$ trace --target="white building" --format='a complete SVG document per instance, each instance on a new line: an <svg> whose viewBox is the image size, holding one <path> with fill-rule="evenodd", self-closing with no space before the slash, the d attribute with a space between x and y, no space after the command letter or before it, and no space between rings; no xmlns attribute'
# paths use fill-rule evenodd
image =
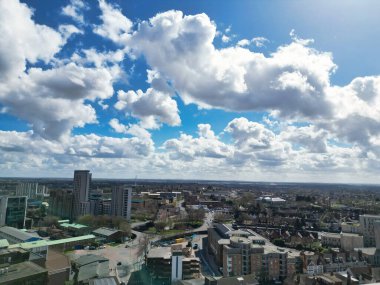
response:
<svg viewBox="0 0 380 285"><path fill-rule="evenodd" d="M364 245L364 241L363 236L356 234L345 233L341 233L341 248L347 251L353 251L355 247L356 248L362 248Z"/></svg>
<svg viewBox="0 0 380 285"><path fill-rule="evenodd" d="M363 236L357 234L345 233L339 233L341 234L333 233L322 233L321 236L321 241L322 245L341 248L347 251L351 251L355 248L362 248L364 243L363 238Z"/></svg>
<svg viewBox="0 0 380 285"><path fill-rule="evenodd" d="M119 185L114 187L112 191L111 208L111 215L123 217L129 221L131 218L131 209L132 191L132 187L123 186L119 186Z"/></svg>
<svg viewBox="0 0 380 285"><path fill-rule="evenodd" d="M73 214L72 218L75 219L80 216L90 214L89 189L90 190L91 177L92 175L89 170L75 170L74 175L73 207Z"/></svg>
<svg viewBox="0 0 380 285"><path fill-rule="evenodd" d="M16 196L27 196L29 200L30 199L42 199L45 197L47 197L49 192L47 187L44 185L39 185L39 183L35 182L26 182L24 183L19 183L16 187Z"/></svg>
<svg viewBox="0 0 380 285"><path fill-rule="evenodd" d="M375 239L374 222L378 220L380 220L380 216L378 215L360 215L359 218L364 240L364 247L374 247L376 244Z"/></svg>

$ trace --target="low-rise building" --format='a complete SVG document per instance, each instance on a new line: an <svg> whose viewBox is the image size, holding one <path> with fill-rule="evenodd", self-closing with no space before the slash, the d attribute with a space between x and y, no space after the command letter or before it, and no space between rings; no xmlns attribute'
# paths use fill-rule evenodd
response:
<svg viewBox="0 0 380 285"><path fill-rule="evenodd" d="M46 260L48 252L48 242L44 240L37 240L39 241L27 242L23 243L13 244L9 246L10 249L14 249L18 248L23 249L31 253L30 254L29 260L31 261L40 260Z"/></svg>
<svg viewBox="0 0 380 285"><path fill-rule="evenodd" d="M0 284L5 285L18 285L39 284L48 284L48 271L44 268L32 262L28 261L23 262L9 265L4 268L0 269Z"/></svg>
<svg viewBox="0 0 380 285"><path fill-rule="evenodd" d="M359 235L360 234L345 233L341 233L341 248L347 251L353 251L355 247L356 248L360 248L364 247L364 241L363 236Z"/></svg>
<svg viewBox="0 0 380 285"><path fill-rule="evenodd" d="M347 251L353 251L355 247L356 248L361 248L365 245L364 244L363 236L359 235L360 234L344 233L339 233L341 234L333 233L322 233L321 236L321 241L322 245L326 246L335 247L341 248Z"/></svg>
<svg viewBox="0 0 380 285"><path fill-rule="evenodd" d="M58 227L72 236L80 236L85 235L90 233L91 231L90 227L89 227L85 225L74 223L60 223Z"/></svg>
<svg viewBox="0 0 380 285"><path fill-rule="evenodd" d="M49 247L58 251L63 251L71 249L73 249L77 246L85 246L89 245L94 242L95 242L95 235L90 234L90 235L69 238L63 239L46 241Z"/></svg>
<svg viewBox="0 0 380 285"><path fill-rule="evenodd" d="M69 258L64 254L53 250L49 250L46 260L42 266L48 270L48 281L47 285L65 285L66 281L69 281L71 272L71 266Z"/></svg>
<svg viewBox="0 0 380 285"><path fill-rule="evenodd" d="M41 240L41 238L31 234L25 231L20 230L16 228L7 226L2 226L4 227L0 227L0 238L5 239L7 239L10 244L21 243L36 241Z"/></svg>
<svg viewBox="0 0 380 285"><path fill-rule="evenodd" d="M97 278L101 278L108 277L110 272L109 267L109 260L101 256L90 254L80 256L80 257L72 261L74 273L74 281L80 284L88 284L92 279Z"/></svg>
<svg viewBox="0 0 380 285"><path fill-rule="evenodd" d="M200 278L200 262L199 258L194 256L192 249L187 247L183 247L182 244L176 244L169 247L161 247L151 248L147 256L147 267L152 279L156 280L161 283L164 282L172 282L187 279Z"/></svg>
<svg viewBox="0 0 380 285"><path fill-rule="evenodd" d="M361 234L362 232L362 230L359 222L342 222L341 225L341 231L347 233L354 233Z"/></svg>
<svg viewBox="0 0 380 285"><path fill-rule="evenodd" d="M125 237L124 232L123 232L119 230L111 229L103 227L97 229L92 232L97 238L97 240L101 241L102 242L123 242Z"/></svg>
<svg viewBox="0 0 380 285"><path fill-rule="evenodd" d="M334 233L322 233L321 236L321 241L322 245L327 246L340 248L341 244L341 238L340 234Z"/></svg>
<svg viewBox="0 0 380 285"><path fill-rule="evenodd" d="M0 266L4 264L13 264L20 263L24 261L28 261L29 259L30 253L26 250L19 248L3 248L0 252Z"/></svg>

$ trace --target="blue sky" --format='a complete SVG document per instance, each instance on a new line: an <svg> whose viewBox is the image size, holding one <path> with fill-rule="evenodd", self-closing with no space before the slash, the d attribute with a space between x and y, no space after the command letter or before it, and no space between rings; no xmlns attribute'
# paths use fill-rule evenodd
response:
<svg viewBox="0 0 380 285"><path fill-rule="evenodd" d="M380 148L380 59L377 48L380 44L379 1L184 1L13 1L0 3L0 32L4 35L0 47L0 172L4 176L32 176L71 177L73 169L90 168L96 177L130 178L136 175L142 178L170 178L199 179L378 183Z"/></svg>

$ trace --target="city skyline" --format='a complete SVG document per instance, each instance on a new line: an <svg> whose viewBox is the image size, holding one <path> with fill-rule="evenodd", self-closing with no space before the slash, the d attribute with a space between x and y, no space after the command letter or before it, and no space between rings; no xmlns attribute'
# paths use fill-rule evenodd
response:
<svg viewBox="0 0 380 285"><path fill-rule="evenodd" d="M238 1L207 1L200 3L178 3L174 1L81 1L77 0L53 2L11 0L0 2L0 31L3 36L0 46L0 177L71 177L73 169L89 169L98 178L116 178L217 180L285 182L379 183L380 155L380 60L378 54L380 22L376 12L380 9L380 3L373 1L323 1L303 3L296 1Z"/></svg>

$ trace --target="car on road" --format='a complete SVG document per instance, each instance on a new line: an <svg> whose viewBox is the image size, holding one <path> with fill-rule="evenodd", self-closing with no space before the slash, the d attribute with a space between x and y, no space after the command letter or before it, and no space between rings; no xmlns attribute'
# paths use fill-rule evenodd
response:
<svg viewBox="0 0 380 285"><path fill-rule="evenodd" d="M194 244L193 249L196 250L198 249L198 244Z"/></svg>
<svg viewBox="0 0 380 285"><path fill-rule="evenodd" d="M120 262L121 261L117 262L117 266L121 266L123 264Z"/></svg>

